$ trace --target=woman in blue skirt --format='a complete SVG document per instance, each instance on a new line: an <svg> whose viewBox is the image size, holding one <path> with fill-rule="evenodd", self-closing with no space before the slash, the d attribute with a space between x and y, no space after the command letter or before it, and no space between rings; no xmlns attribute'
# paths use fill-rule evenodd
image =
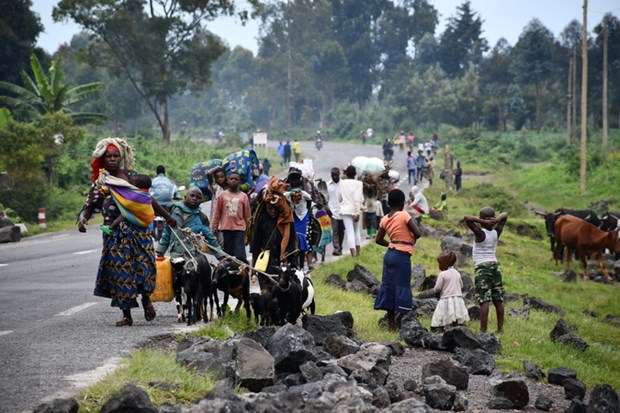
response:
<svg viewBox="0 0 620 413"><path fill-rule="evenodd" d="M405 203L405 195L400 189L394 189L388 193L388 203L391 212L381 220L375 240L377 244L388 248L383 261L383 271L381 285L374 306L374 310L387 310L388 326L391 331L397 331L396 313L406 313L412 311L411 276L411 256L414 250L414 245L421 236L421 232L416 225L415 221L408 213L403 211ZM386 233L391 241L385 240Z"/></svg>

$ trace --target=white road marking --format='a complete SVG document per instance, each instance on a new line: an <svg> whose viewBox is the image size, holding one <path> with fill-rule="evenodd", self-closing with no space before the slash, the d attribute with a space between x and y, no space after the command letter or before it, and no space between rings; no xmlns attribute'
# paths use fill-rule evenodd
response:
<svg viewBox="0 0 620 413"><path fill-rule="evenodd" d="M7 266L10 264L0 264L0 267Z"/></svg>
<svg viewBox="0 0 620 413"><path fill-rule="evenodd" d="M98 250L87 250L83 251L76 252L73 254L78 255L88 254L90 253L100 251Z"/></svg>
<svg viewBox="0 0 620 413"><path fill-rule="evenodd" d="M11 334L13 331L11 330L7 330L9 331L0 331L0 336Z"/></svg>
<svg viewBox="0 0 620 413"><path fill-rule="evenodd" d="M69 316L77 313L89 307L98 304L94 302L89 302L91 303L85 303L71 308L67 310L57 314L54 315L56 316Z"/></svg>
<svg viewBox="0 0 620 413"><path fill-rule="evenodd" d="M53 236L52 238L55 239L59 239L64 238L69 236L69 234L68 234L64 233L66 234L61 234Z"/></svg>

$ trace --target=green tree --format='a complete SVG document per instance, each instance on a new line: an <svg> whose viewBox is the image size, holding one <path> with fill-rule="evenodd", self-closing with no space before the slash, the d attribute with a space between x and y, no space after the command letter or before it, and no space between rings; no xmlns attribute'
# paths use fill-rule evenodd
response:
<svg viewBox="0 0 620 413"><path fill-rule="evenodd" d="M0 17L0 57L0 81L12 83L18 83L20 79L19 76L20 71L27 67L29 57L35 50L36 41L43 28L38 15L30 10L32 4L32 0L0 0L0 10L2 10ZM43 55L43 51L38 48L37 53Z"/></svg>
<svg viewBox="0 0 620 413"><path fill-rule="evenodd" d="M513 50L513 57L510 70L519 84L525 87L533 88L535 97L536 111L536 130L540 131L543 124L543 101L546 87L550 84L553 65L553 58L555 43L553 35L538 19L533 19L525 28Z"/></svg>
<svg viewBox="0 0 620 413"><path fill-rule="evenodd" d="M356 103L361 110L372 93L379 71L381 52L376 43L376 29L378 25L378 21L386 7L388 0L332 0L332 28L338 41L345 52L350 78L349 84L351 88L347 91L345 97Z"/></svg>
<svg viewBox="0 0 620 413"><path fill-rule="evenodd" d="M411 30L410 34L416 49L422 39L428 34L433 35L434 36L437 25L439 21L438 16L438 12L433 5L429 4L428 0L409 0L405 2L405 6L413 9L413 14L411 18Z"/></svg>
<svg viewBox="0 0 620 413"><path fill-rule="evenodd" d="M511 59L511 53L512 49L506 40L502 38L497 43L489 55L483 59L480 69L480 84L483 86L481 91L483 98L486 124L490 127L495 128L501 132L507 129L507 119L509 107L509 98L508 91L513 81L513 76L509 71Z"/></svg>
<svg viewBox="0 0 620 413"><path fill-rule="evenodd" d="M25 71L21 71L22 80L24 87L7 82L0 82L0 88L8 91L10 95L0 96L0 101L12 109L13 116L19 119L33 120L44 114L59 112L67 112L76 124L94 123L103 121L106 117L100 114L72 112L69 107L91 97L101 89L102 84L98 82L75 86L66 82L62 64L62 58L54 59L47 75L35 54L31 54L30 62L34 77L30 77Z"/></svg>
<svg viewBox="0 0 620 413"><path fill-rule="evenodd" d="M171 97L191 89L196 89L209 85L211 78L211 65L226 50L221 40L207 30L206 24L219 15L238 15L243 22L250 17L250 10L236 10L234 0L211 2L200 0L95 0L87 2L79 0L61 0L54 9L53 15L57 21L70 18L80 25L98 41L97 46L88 49L91 64L112 66L114 73L126 76L144 100L157 120L165 143L170 144L170 132L169 101ZM259 0L248 0L253 12L259 9Z"/></svg>
<svg viewBox="0 0 620 413"><path fill-rule="evenodd" d="M610 126L620 127L618 116L611 115L620 113L620 94L612 92L620 90L620 20L615 16L608 14L608 105ZM593 99L589 99L588 103L592 108L592 114L598 118L602 112L602 105L601 101L602 91L603 38L603 24L602 22L594 26L593 30L596 35L592 49L592 59L589 59L589 69L590 83L588 87L589 94L593 93Z"/></svg>
<svg viewBox="0 0 620 413"><path fill-rule="evenodd" d="M471 64L476 67L480 64L484 52L488 50L487 40L482 37L482 21L471 8L470 2L466 1L457 8L457 17L449 17L447 26L440 39L441 66L449 77L453 78L464 74Z"/></svg>
<svg viewBox="0 0 620 413"><path fill-rule="evenodd" d="M9 119L5 127L0 129L0 146L5 148L0 154L0 170L5 171L7 175L7 185L0 187L0 199L3 199L3 204L15 210L21 217L30 221L35 221L37 209L46 205L50 187L57 183L56 165L59 156L80 142L84 137L84 129L74 126L71 117L61 112L43 114L33 122L27 123Z"/></svg>

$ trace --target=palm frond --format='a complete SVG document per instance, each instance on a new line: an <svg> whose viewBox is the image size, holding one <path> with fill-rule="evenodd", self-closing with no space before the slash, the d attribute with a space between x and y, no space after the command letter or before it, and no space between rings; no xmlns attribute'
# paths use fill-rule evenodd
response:
<svg viewBox="0 0 620 413"><path fill-rule="evenodd" d="M49 80L44 71L38 59L34 53L32 53L30 59L31 66L35 79L36 85L44 105L47 109L46 112L53 112L53 101L54 100ZM55 65L57 61L53 61L50 70L50 72Z"/></svg>
<svg viewBox="0 0 620 413"><path fill-rule="evenodd" d="M94 82L90 83L76 86L68 90L66 94L64 104L68 106L79 102L89 98L96 95L103 87L103 82Z"/></svg>
<svg viewBox="0 0 620 413"><path fill-rule="evenodd" d="M97 113L69 113L69 114L73 121L75 125L82 126L88 124L102 124L109 118L105 115Z"/></svg>

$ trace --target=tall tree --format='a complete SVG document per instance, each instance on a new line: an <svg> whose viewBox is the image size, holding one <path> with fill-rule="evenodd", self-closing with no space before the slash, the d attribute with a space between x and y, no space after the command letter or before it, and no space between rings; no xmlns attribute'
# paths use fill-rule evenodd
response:
<svg viewBox="0 0 620 413"><path fill-rule="evenodd" d="M30 10L32 4L32 0L0 0L0 10L2 10L0 17L0 57L0 81L12 83L17 83L21 80L19 74L21 69L26 69L29 65L29 57L35 50L36 41L43 28L38 15ZM38 52L41 55L45 53L39 49Z"/></svg>
<svg viewBox="0 0 620 413"><path fill-rule="evenodd" d="M513 49L513 60L510 69L519 84L529 87L533 87L535 96L536 106L536 126L537 132L541 130L543 122L543 99L545 92L545 87L549 84L552 71L554 40L553 34L537 19L533 19L525 28Z"/></svg>
<svg viewBox="0 0 620 413"><path fill-rule="evenodd" d="M66 112L76 124L82 124L103 122L106 118L103 114L74 112L69 107L95 95L103 87L102 83L96 82L75 86L66 82L62 64L62 58L54 59L47 74L46 74L34 52L30 58L31 68L35 77L31 78L23 69L21 72L22 80L24 87L6 82L0 82L0 89L7 91L9 95L0 96L0 102L10 107L15 118L27 120L33 120L44 114L59 112Z"/></svg>
<svg viewBox="0 0 620 413"><path fill-rule="evenodd" d="M336 38L345 52L349 71L351 88L347 97L357 104L360 109L366 104L373 90L378 75L381 52L376 43L376 32L378 20L387 6L388 0L331 0L333 12L332 23Z"/></svg>
<svg viewBox="0 0 620 413"><path fill-rule="evenodd" d="M580 71L576 61L581 54L581 32L582 30L581 23L574 18L564 29L560 34L561 46L563 49L563 58L564 62L568 62L568 70L566 74L567 83L566 100L566 109L567 117L566 121L567 129L567 144L571 144L576 135L575 129L577 112L576 109L579 97L578 90L576 86L577 73Z"/></svg>
<svg viewBox="0 0 620 413"><path fill-rule="evenodd" d="M405 7L413 9L413 14L411 18L411 31L410 35L417 52L417 47L426 34L434 35L439 21L438 12L433 5L429 4L428 0L405 0Z"/></svg>
<svg viewBox="0 0 620 413"><path fill-rule="evenodd" d="M206 30L206 23L219 15L232 15L236 12L234 0L212 2L197 0L95 0L87 2L80 0L61 0L52 12L55 20L72 19L101 42L99 47L89 49L90 61L100 65L109 65L118 73L127 77L144 100L157 120L166 144L170 141L169 98L188 89L201 87L209 84L211 76L211 64L226 50L221 40ZM237 13L243 22L248 19L250 11L242 10ZM254 12L259 6L258 0L247 0Z"/></svg>
<svg viewBox="0 0 620 413"><path fill-rule="evenodd" d="M470 2L466 1L457 8L457 16L449 18L447 26L441 37L440 43L441 57L441 66L450 78L462 76L471 64L476 67L480 64L484 52L488 51L488 43L486 39L482 37L482 21L471 8Z"/></svg>
<svg viewBox="0 0 620 413"><path fill-rule="evenodd" d="M480 78L481 91L487 111L486 119L488 126L495 127L500 133L506 129L510 98L508 93L510 86L513 82L513 77L509 70L511 59L511 53L512 49L506 40L502 38L497 43L489 55L482 62L480 72L481 80Z"/></svg>

